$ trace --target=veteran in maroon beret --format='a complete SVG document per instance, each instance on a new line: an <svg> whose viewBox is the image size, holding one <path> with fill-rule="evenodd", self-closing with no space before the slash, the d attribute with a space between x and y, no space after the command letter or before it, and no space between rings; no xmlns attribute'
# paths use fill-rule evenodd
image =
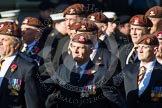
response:
<svg viewBox="0 0 162 108"><path fill-rule="evenodd" d="M158 50L159 43L157 37L151 34L147 35L144 35L139 39L138 44L138 58L140 62L132 64L127 65L124 69L123 71L124 73L124 82L126 93L128 108L141 108L145 107L150 108L160 108L162 104L162 95L161 97L162 89L162 78L161 80L162 75L161 70L162 72L162 68L161 64L158 63L156 59L156 54Z"/></svg>
<svg viewBox="0 0 162 108"><path fill-rule="evenodd" d="M89 20L81 20L81 21L73 23L70 27L71 31L71 34L74 38L76 34L85 33L89 35L90 37L94 37L92 39L94 40L92 40L94 47L94 48L91 54L90 55L91 60L95 63L99 62L103 65L108 69L110 65L110 61L111 62L109 58L110 57L112 57L110 52L107 48L106 44L104 43L99 39L98 38L98 28L97 26L93 21ZM110 56L107 56L108 55Z"/></svg>
<svg viewBox="0 0 162 108"><path fill-rule="evenodd" d="M25 43L29 45L30 44L34 41L36 41L40 39L42 34L42 28L41 28L43 25L39 19L32 17L26 17L22 22L21 29L22 39Z"/></svg>
<svg viewBox="0 0 162 108"><path fill-rule="evenodd" d="M61 57L63 54L64 53L68 52L68 48L70 40L70 25L75 22L78 21L83 20L81 19L85 18L86 13L85 15L86 11L87 12L86 8L83 4L77 3L75 4L73 4L69 6L64 10L63 15L65 19L65 25L66 31L68 34L68 36L66 36L59 40L56 51L56 53L53 60L54 66L54 70L57 70L57 67L62 63L62 59Z"/></svg>
<svg viewBox="0 0 162 108"><path fill-rule="evenodd" d="M19 33L19 29L17 25L15 23L11 22L1 22L0 25L0 73L1 71L0 84L1 88L0 89L0 106L3 108L15 108L13 107L22 108L38 108L39 106L39 100L36 86L34 80L33 74L37 71L38 66L37 65L32 59L25 55L21 53L20 54L21 39L20 41L21 36ZM32 93L31 91L32 89Z"/></svg>
<svg viewBox="0 0 162 108"><path fill-rule="evenodd" d="M96 12L94 13L93 13L89 15L88 15L87 19L91 20L91 21L95 22L95 23L98 27L99 28L98 32L98 36L99 38L102 37L102 39L105 35L106 30L107 28L108 18L101 12Z"/></svg>
<svg viewBox="0 0 162 108"><path fill-rule="evenodd" d="M64 10L64 15L66 23L67 28L67 32L68 32L71 24L75 22L84 19L82 18L86 18L86 11L87 13L86 7L82 4L74 4L72 5L71 5Z"/></svg>
<svg viewBox="0 0 162 108"><path fill-rule="evenodd" d="M39 66L43 63L41 58L43 58L43 53L41 52L44 46L44 41L40 41L41 37L42 39L42 34L43 30L42 27L43 25L40 20L34 17L26 17L22 22L21 29L22 41L24 42L23 47L21 51L24 53L25 53L35 60L38 64Z"/></svg>
<svg viewBox="0 0 162 108"><path fill-rule="evenodd" d="M73 38L76 34L85 33L97 36L98 32L98 28L96 24L93 22L87 19L86 19L79 21L75 22L70 25L70 37ZM97 40L97 37L96 38Z"/></svg>
<svg viewBox="0 0 162 108"><path fill-rule="evenodd" d="M125 64L129 64L131 63L138 62L137 53L137 49L136 45L138 41L143 35L148 34L149 34L151 28L153 24L152 23L150 19L143 15L137 15L133 16L130 20L130 33L132 41L132 43L126 45L121 48L119 52L119 57L121 61L121 65L123 69L125 65Z"/></svg>
<svg viewBox="0 0 162 108"><path fill-rule="evenodd" d="M64 64L60 65L60 66L57 71L54 75L52 75L51 79L55 85L59 86L59 89L55 91L50 95L49 95L47 100L46 103L46 108L52 108L56 106L58 106L58 108L63 108L67 107L74 108L83 108L81 107L88 108L100 108L98 107L107 108L125 108L125 104L121 98L119 93L117 89L114 87L112 83L109 82L113 81L110 79L112 74L106 69L102 66L98 64L91 61L90 56L93 50L93 37L86 33L79 33L81 34L76 34L72 39L71 46L72 50L72 57L73 61L69 62L68 65ZM96 84L96 83L101 81L101 85L99 88ZM61 85L62 82L66 82L64 83L68 85L67 86ZM106 80L104 82L104 78L105 76ZM59 81L60 83L56 82ZM108 88L111 87L111 89Z"/></svg>
<svg viewBox="0 0 162 108"><path fill-rule="evenodd" d="M148 11L144 14L152 21L153 25L151 28L150 34L151 32L151 34L157 32L162 31L162 25L161 27L162 23L162 19L161 21L162 15L162 7L160 6L155 6L151 8L147 10Z"/></svg>
<svg viewBox="0 0 162 108"><path fill-rule="evenodd" d="M159 43L158 51L156 55L156 58L159 63L162 64L162 31L155 33L155 36L157 36Z"/></svg>

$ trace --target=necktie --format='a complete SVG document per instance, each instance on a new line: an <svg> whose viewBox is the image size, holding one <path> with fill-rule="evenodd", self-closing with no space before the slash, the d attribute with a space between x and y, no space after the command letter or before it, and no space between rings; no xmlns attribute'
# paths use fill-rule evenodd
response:
<svg viewBox="0 0 162 108"><path fill-rule="evenodd" d="M80 66L76 66L76 73L80 74L81 68Z"/></svg>
<svg viewBox="0 0 162 108"><path fill-rule="evenodd" d="M138 47L136 44L133 49L133 51L129 59L129 62L127 63L132 64L134 63L134 59L136 54L136 51Z"/></svg>
<svg viewBox="0 0 162 108"><path fill-rule="evenodd" d="M142 66L140 67L140 71L138 75L138 85L139 85L144 77L146 71L146 67Z"/></svg>
<svg viewBox="0 0 162 108"><path fill-rule="evenodd" d="M1 71L2 63L6 60L2 59L0 61L0 69Z"/></svg>

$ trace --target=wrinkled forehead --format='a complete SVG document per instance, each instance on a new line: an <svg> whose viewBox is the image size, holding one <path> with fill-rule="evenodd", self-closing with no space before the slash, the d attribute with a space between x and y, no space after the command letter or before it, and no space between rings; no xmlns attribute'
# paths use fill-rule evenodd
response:
<svg viewBox="0 0 162 108"><path fill-rule="evenodd" d="M138 44L138 49L143 48L141 47L146 48L147 48L151 49L155 47L159 47L158 46L152 45L140 44Z"/></svg>
<svg viewBox="0 0 162 108"><path fill-rule="evenodd" d="M65 20L70 19L76 20L79 19L79 15L65 15Z"/></svg>
<svg viewBox="0 0 162 108"><path fill-rule="evenodd" d="M1 38L6 39L12 39L13 37L9 35L0 34L0 39L3 39Z"/></svg>
<svg viewBox="0 0 162 108"><path fill-rule="evenodd" d="M130 28L133 28L142 29L146 28L146 27L133 25L131 23Z"/></svg>

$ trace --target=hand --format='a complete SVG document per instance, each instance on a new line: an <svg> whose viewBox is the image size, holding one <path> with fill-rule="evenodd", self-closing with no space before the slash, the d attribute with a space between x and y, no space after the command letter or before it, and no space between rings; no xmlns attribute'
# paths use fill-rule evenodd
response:
<svg viewBox="0 0 162 108"><path fill-rule="evenodd" d="M116 23L108 22L108 26L106 30L106 34L109 36L114 33L115 33L115 30L117 26Z"/></svg>
<svg viewBox="0 0 162 108"><path fill-rule="evenodd" d="M60 91L56 91L56 90L51 94L49 95L45 103L45 107L48 108L54 108L54 105L56 107L58 102L57 101L58 97L57 99L58 95L60 95Z"/></svg>

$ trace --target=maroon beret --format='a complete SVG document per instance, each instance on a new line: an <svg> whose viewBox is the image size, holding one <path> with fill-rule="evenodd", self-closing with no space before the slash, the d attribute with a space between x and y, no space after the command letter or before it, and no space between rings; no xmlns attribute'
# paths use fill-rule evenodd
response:
<svg viewBox="0 0 162 108"><path fill-rule="evenodd" d="M81 21L73 23L70 27L71 30L75 30L83 32L89 32L94 31L98 31L98 27L97 26L94 22L86 20L81 20Z"/></svg>
<svg viewBox="0 0 162 108"><path fill-rule="evenodd" d="M85 6L82 4L78 4L80 3L71 5L64 10L64 18L65 16L66 15L84 15L86 12L87 11Z"/></svg>
<svg viewBox="0 0 162 108"><path fill-rule="evenodd" d="M18 25L15 24L17 23L11 22L0 22L0 34L5 35L7 35L16 37L21 38L20 33L20 29L19 31Z"/></svg>
<svg viewBox="0 0 162 108"><path fill-rule="evenodd" d="M107 23L108 22L108 18L102 13L100 12L97 12L93 13L89 15L88 15L87 19L93 21L97 23Z"/></svg>
<svg viewBox="0 0 162 108"><path fill-rule="evenodd" d="M154 35L156 35L158 39L162 39L162 31L158 32Z"/></svg>
<svg viewBox="0 0 162 108"><path fill-rule="evenodd" d="M144 14L148 17L159 18L162 18L162 7L158 6L155 6L151 8Z"/></svg>
<svg viewBox="0 0 162 108"><path fill-rule="evenodd" d="M30 26L39 27L43 26L43 25L39 19L32 17L26 17L22 22L22 24L25 24Z"/></svg>
<svg viewBox="0 0 162 108"><path fill-rule="evenodd" d="M72 39L73 42L75 42L83 44L93 44L92 40L90 38L91 36L85 33L79 33L81 34L76 34Z"/></svg>
<svg viewBox="0 0 162 108"><path fill-rule="evenodd" d="M152 27L153 24L152 23L150 19L143 15L137 15L133 16L130 20L130 24L132 25L139 26L148 27Z"/></svg>
<svg viewBox="0 0 162 108"><path fill-rule="evenodd" d="M138 44L143 44L150 45L154 45L158 46L159 44L158 39L155 35L151 34L146 34L148 35L144 35L139 39Z"/></svg>

